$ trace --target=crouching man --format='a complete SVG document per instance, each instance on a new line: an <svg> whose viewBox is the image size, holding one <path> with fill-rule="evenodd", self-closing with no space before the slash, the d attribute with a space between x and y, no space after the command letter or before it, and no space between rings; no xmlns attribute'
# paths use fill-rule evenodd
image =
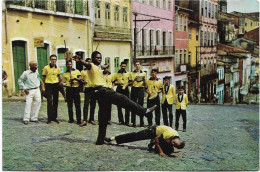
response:
<svg viewBox="0 0 260 172"><path fill-rule="evenodd" d="M185 142L180 139L178 132L170 127L162 125L158 126L154 126L148 129L142 130L138 132L129 133L109 138L106 138L105 141L110 142L115 140L117 144L119 144L137 141L151 139L151 143L149 144L149 148L153 147L153 142L155 145L159 155L165 157L170 154L174 152L174 148L182 149L185 145ZM169 151L170 148L172 148L172 151Z"/></svg>

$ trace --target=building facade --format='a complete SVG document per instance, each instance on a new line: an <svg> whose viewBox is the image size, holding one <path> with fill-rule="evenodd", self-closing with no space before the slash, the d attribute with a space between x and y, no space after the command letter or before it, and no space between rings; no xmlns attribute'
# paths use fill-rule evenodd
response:
<svg viewBox="0 0 260 172"><path fill-rule="evenodd" d="M40 74L44 66L49 63L49 56L55 53L58 57L57 65L62 68L62 74L65 70L65 62L64 55L66 48L73 52L75 54L80 53L84 57L90 56L92 49L92 40L91 38L92 32L90 28L91 22L90 12L87 10L92 8L88 1L84 0L66 0L62 1L54 0L41 1L31 0L26 0L22 1L5 1L3 8L2 33L3 33L2 42L3 42L2 46L3 50L2 55L3 68L7 71L9 78L8 77L9 83L8 84L14 94L19 91L18 80L23 71L29 68L29 61L34 60L38 61L38 70Z"/></svg>
<svg viewBox="0 0 260 172"><path fill-rule="evenodd" d="M94 25L93 46L93 50L96 50L102 53L103 59L103 63L110 64L109 68L111 73L116 73L120 68L120 63L124 60L127 64L127 71L130 71L131 67L131 40L132 42L131 33L131 5L129 0L119 1L121 0L95 0L91 2L93 2L94 10Z"/></svg>
<svg viewBox="0 0 260 172"><path fill-rule="evenodd" d="M132 37L134 38L133 43L133 51L132 58L133 56L133 61L140 60L142 64L142 70L147 72L147 78L150 78L151 69L156 68L158 69L158 73L157 78L161 79L166 75L171 77L171 83L173 83L174 77L174 40L173 42L174 34L174 0L146 0L148 1L140 0L131 1L131 7L132 11L131 15L132 21Z"/></svg>

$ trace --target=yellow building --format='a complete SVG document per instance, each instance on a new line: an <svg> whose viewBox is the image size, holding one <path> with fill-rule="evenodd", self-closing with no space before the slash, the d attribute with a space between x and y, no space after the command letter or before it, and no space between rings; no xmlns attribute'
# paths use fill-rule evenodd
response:
<svg viewBox="0 0 260 172"><path fill-rule="evenodd" d="M131 68L131 61L130 63L131 55L131 28L130 15L131 9L129 0L95 0L94 3L95 17L94 15L95 21L93 43L93 50L96 50L102 53L103 59L103 63L110 63L110 73L116 73L120 68L120 63L125 60L127 64L127 69L128 73Z"/></svg>
<svg viewBox="0 0 260 172"><path fill-rule="evenodd" d="M244 28L245 32L248 32L259 27L259 21L256 19L254 20L250 18L245 18L245 27Z"/></svg>
<svg viewBox="0 0 260 172"><path fill-rule="evenodd" d="M198 53L199 51L199 26L198 22L192 21L194 20L189 20L188 31L188 56L189 60L188 61L190 62L189 67L188 79L189 81L189 97L193 99L194 94L195 96L196 90L199 92L199 83L200 69L199 60L200 58ZM197 63L196 62L197 59ZM197 68L196 66L197 65Z"/></svg>
<svg viewBox="0 0 260 172"><path fill-rule="evenodd" d="M64 57L65 47L67 48L75 54L82 54L83 58L90 56L92 49L92 33L90 27L90 20L88 8L92 5L86 0L36 0L24 0L22 1L5 1L2 24L2 57L3 69L7 71L9 83L7 84L13 93L17 93L19 89L17 81L23 71L29 69L28 61L35 60L38 62L38 70L40 74L44 66L49 63L49 56L55 53L58 57L57 65L62 68L62 73L66 69Z"/></svg>

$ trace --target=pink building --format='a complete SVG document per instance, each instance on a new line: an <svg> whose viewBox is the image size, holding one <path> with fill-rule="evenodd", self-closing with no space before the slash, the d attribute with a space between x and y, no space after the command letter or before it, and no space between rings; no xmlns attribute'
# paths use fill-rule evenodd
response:
<svg viewBox="0 0 260 172"><path fill-rule="evenodd" d="M151 69L156 68L158 69L158 78L163 79L164 76L171 76L173 82L174 74L174 40L173 42L174 34L174 0L135 0L131 1L132 15L132 26L133 30L132 35L134 39L134 29L136 26L136 57L135 54L134 40L133 43L133 61L140 60L142 64L142 70L147 71L148 80L150 76ZM160 21L153 21L158 19ZM154 20L150 22L149 20Z"/></svg>
<svg viewBox="0 0 260 172"><path fill-rule="evenodd" d="M174 38L175 44L175 59L174 63L175 69L175 75L174 80L176 87L176 88L181 85L185 86L186 92L187 94L188 92L188 81L187 74L188 64L190 64L189 54L188 49L188 24L189 14L191 10L189 8L189 1L176 1L175 4L175 40Z"/></svg>

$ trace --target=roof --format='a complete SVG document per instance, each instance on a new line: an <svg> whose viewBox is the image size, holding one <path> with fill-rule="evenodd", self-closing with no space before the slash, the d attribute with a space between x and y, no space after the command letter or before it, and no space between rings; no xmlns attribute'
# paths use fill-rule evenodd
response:
<svg viewBox="0 0 260 172"><path fill-rule="evenodd" d="M245 50L240 48L227 45L222 44L218 44L217 47L218 50L223 51L227 53L247 53L249 52Z"/></svg>
<svg viewBox="0 0 260 172"><path fill-rule="evenodd" d="M245 33L243 37L246 39L251 40L253 40L255 42L259 42L259 27L257 28L246 33Z"/></svg>

